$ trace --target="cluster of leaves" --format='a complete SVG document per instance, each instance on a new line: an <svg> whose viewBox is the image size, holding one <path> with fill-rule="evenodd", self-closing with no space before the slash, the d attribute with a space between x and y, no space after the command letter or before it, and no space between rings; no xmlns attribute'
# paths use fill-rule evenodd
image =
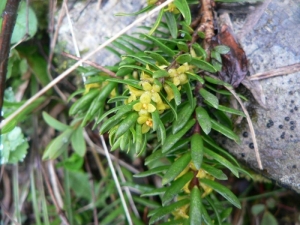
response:
<svg viewBox="0 0 300 225"><path fill-rule="evenodd" d="M82 134L82 128L93 121L94 128L100 125L100 134L109 133L109 140L112 150L120 149L138 155L146 156L145 165L150 169L135 176L142 177L153 175L162 176L162 187L148 190L142 194L143 197L161 196L162 208L155 205L155 209L149 213L150 225L173 214L165 224L224 224L232 209L221 204L215 195L216 191L230 203L239 208L241 207L237 197L227 188L215 180L228 180L222 169L228 168L237 178L243 172L236 160L224 150L218 146L211 136L214 130L239 143L239 137L232 131L233 127L229 114L244 116L242 112L220 104L217 95L230 96L230 92L222 90L222 86L230 86L219 79L209 76L221 69L221 54L227 53L229 49L225 46L217 46L212 49L212 64L206 61L207 55L201 45L193 40L194 30L190 27L191 15L187 1L176 1L166 9L161 10L154 27L141 27L148 30L148 34L138 33L139 38L125 35L121 37L108 49L122 58L117 65L110 67L105 67L113 73L108 74L102 71L86 68L79 69L87 78L84 90L79 90L70 97L83 94L70 108L69 114L77 117L70 126L63 125L44 112L44 119L52 126L58 130L63 132L49 144L43 158L57 158L65 149L70 142L78 155L84 155L85 149ZM199 33L200 38L204 33Z"/></svg>
<svg viewBox="0 0 300 225"><path fill-rule="evenodd" d="M23 160L25 158L29 145L20 127L16 127L17 123L24 120L27 114L33 110L33 109L45 99L41 97L38 101L32 104L24 111L18 115L18 117L2 129L0 139L3 145L0 144L0 164L11 163L16 163ZM19 42L33 37L37 31L37 19L33 10L27 5L25 1L21 1L19 6L17 18L11 40L11 44L15 44ZM19 77L27 72L29 68L36 72L40 73L38 64L40 64L39 60L36 60L36 54L28 55L24 56L22 49L16 50L17 49L12 49L9 57L6 77L7 79ZM24 103L22 102L16 102L12 89L16 89L20 84L21 79L16 79L9 85L13 88L8 88L5 92L3 110L0 114L3 114L4 118L8 116ZM0 6L0 12L3 12L7 1L1 1ZM49 81L49 79L45 73L44 76L48 78L43 80L45 86ZM27 25L23 22L27 20L31 22ZM0 18L0 23L2 26L2 18Z"/></svg>

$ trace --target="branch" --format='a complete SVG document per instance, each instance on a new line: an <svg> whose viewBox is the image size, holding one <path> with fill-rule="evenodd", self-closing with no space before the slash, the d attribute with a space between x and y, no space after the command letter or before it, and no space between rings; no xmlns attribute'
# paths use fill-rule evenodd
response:
<svg viewBox="0 0 300 225"><path fill-rule="evenodd" d="M6 6L2 14L2 19L3 17L2 24L0 34L0 123L1 125L2 117L2 111L4 95L6 77L8 60L10 49L10 42L17 15L18 6L20 0L7 0Z"/></svg>

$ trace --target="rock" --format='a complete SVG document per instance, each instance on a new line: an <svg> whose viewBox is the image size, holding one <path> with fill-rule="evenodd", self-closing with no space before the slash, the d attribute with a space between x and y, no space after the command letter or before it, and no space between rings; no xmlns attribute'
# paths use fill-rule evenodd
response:
<svg viewBox="0 0 300 225"><path fill-rule="evenodd" d="M266 79L259 81L265 96L266 110L254 101L248 104L248 109L251 113L264 170L261 171L263 175L286 187L290 188L300 193L300 82L300 71L293 73ZM300 6L298 0L291 0L277 1L265 0L263 4L258 7L244 19L241 14L233 19L233 26L247 55L251 69L251 75L293 64L300 63L300 31L298 28L300 20ZM247 124L243 121L237 128L242 141L241 146L229 141L228 140L224 146L238 158L244 161L254 169L258 171L258 165L255 157L252 140L249 132Z"/></svg>
<svg viewBox="0 0 300 225"><path fill-rule="evenodd" d="M108 0L102 2L100 9L97 9L97 2L92 2L88 3L84 2L78 2L75 4L69 6L70 10L69 11L78 47L80 52L87 52L94 49L97 46L101 44L118 32L133 22L136 18L136 16L114 16L118 13L130 13L137 12L145 6L146 1L122 0ZM66 51L75 55L74 47L69 24L66 17L62 20L62 24L59 29L59 38L58 38L62 51ZM113 65L119 61L119 57L106 49L104 49L89 59L101 65ZM144 23L139 25L147 25L155 17L152 17ZM128 34L139 31L138 28L133 28Z"/></svg>

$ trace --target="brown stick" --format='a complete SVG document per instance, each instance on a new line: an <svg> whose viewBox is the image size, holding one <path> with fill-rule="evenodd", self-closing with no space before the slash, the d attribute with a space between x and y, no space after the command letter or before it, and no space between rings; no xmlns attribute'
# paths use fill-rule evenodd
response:
<svg viewBox="0 0 300 225"><path fill-rule="evenodd" d="M114 78L119 78L121 77L117 77L115 73L100 65L94 62L87 60L86 59L83 63L93 66L93 67L98 69L101 70L106 73L110 76ZM65 52L60 53L64 56L68 57L69 58L77 60L81 60L82 59L78 57Z"/></svg>
<svg viewBox="0 0 300 225"><path fill-rule="evenodd" d="M295 63L297 64L294 64L277 68L278 69L275 69L260 73L258 73L249 77L250 80L260 80L270 78L272 77L286 75L298 72L300 71L300 63Z"/></svg>
<svg viewBox="0 0 300 225"><path fill-rule="evenodd" d="M0 124L2 120L2 111L4 94L6 77L7 70L8 58L10 50L10 42L17 15L18 6L20 0L7 0L6 6L2 14L3 22L2 20L2 25L0 33Z"/></svg>
<svg viewBox="0 0 300 225"><path fill-rule="evenodd" d="M200 0L201 2L200 16L201 14L202 16L200 23L201 25L198 29L198 31L204 31L205 35L205 37L203 47L206 52L207 52L208 58L209 60L210 56L210 51L211 41L212 37L216 34L214 34L213 13L212 4L213 4L212 0Z"/></svg>

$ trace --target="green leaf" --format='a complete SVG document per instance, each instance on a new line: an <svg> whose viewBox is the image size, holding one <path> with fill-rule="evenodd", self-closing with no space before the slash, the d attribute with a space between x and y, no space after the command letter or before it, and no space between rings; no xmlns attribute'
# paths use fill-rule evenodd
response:
<svg viewBox="0 0 300 225"><path fill-rule="evenodd" d="M209 92L203 88L201 88L199 92L201 96L215 108L218 109L219 101L217 97Z"/></svg>
<svg viewBox="0 0 300 225"><path fill-rule="evenodd" d="M141 151L143 144L142 126L143 125L139 125L141 124L136 123L136 128L135 139L134 144L135 142L135 153L137 153Z"/></svg>
<svg viewBox="0 0 300 225"><path fill-rule="evenodd" d="M86 151L86 146L85 141L83 135L83 128L81 127L77 127L79 128L75 129L71 136L71 144L74 150L79 156L83 157L85 155Z"/></svg>
<svg viewBox="0 0 300 225"><path fill-rule="evenodd" d="M164 70L158 69L160 70L158 70L153 73L153 78L158 79L156 78L169 77L170 76L168 72Z"/></svg>
<svg viewBox="0 0 300 225"><path fill-rule="evenodd" d="M156 38L145 34L141 35L143 36L150 40L155 44L156 44L156 46L160 48L163 52L172 57L175 55L175 52L160 41Z"/></svg>
<svg viewBox="0 0 300 225"><path fill-rule="evenodd" d="M177 87L178 86L175 86L172 82L168 81L165 81L165 83L169 85L171 88L174 94L174 98L176 105L180 105L181 103L181 95Z"/></svg>
<svg viewBox="0 0 300 225"><path fill-rule="evenodd" d="M116 40L112 42L112 45L116 48L122 50L124 53L129 54L134 54L135 52L134 50L129 48L130 47L125 46L124 43L119 42L121 41Z"/></svg>
<svg viewBox="0 0 300 225"><path fill-rule="evenodd" d="M141 196L142 197L144 197L155 196L164 194L165 192L168 188L169 187L164 187L160 188L155 188L152 190L144 192Z"/></svg>
<svg viewBox="0 0 300 225"><path fill-rule="evenodd" d="M223 185L211 180L204 178L199 181L206 185L210 187L220 194L221 195L226 199L232 204L238 208L241 209L241 207L240 203L238 199L229 189L224 186Z"/></svg>
<svg viewBox="0 0 300 225"><path fill-rule="evenodd" d="M121 139L120 144L120 149L124 151L127 149L125 148L129 146L128 145L132 139L131 131L129 130L128 130L118 139Z"/></svg>
<svg viewBox="0 0 300 225"><path fill-rule="evenodd" d="M113 127L117 125L119 122L120 124L120 118L116 115L112 117L111 117L105 121L103 123L100 127L100 134L104 134L105 133Z"/></svg>
<svg viewBox="0 0 300 225"><path fill-rule="evenodd" d="M130 97L126 96L117 96L115 97L111 98L106 102L110 104L110 103L114 103L122 101L123 103L125 101Z"/></svg>
<svg viewBox="0 0 300 225"><path fill-rule="evenodd" d="M84 158L75 153L72 154L72 155L61 162L57 163L57 167L63 167L68 170L76 171L80 171L84 163Z"/></svg>
<svg viewBox="0 0 300 225"><path fill-rule="evenodd" d="M196 103L196 101L194 97L193 96L192 87L191 89L190 82L188 82L184 84L183 87L185 91L188 98L189 103L192 109L193 108L194 110Z"/></svg>
<svg viewBox="0 0 300 225"><path fill-rule="evenodd" d="M199 107L196 108L196 114L197 120L198 122L205 134L209 134L211 130L212 125L210 119L210 118L207 112L204 108L199 106Z"/></svg>
<svg viewBox="0 0 300 225"><path fill-rule="evenodd" d="M63 131L69 128L69 126L66 126L68 125L62 123L49 115L47 112L43 111L42 114L43 118L49 126L50 126L59 131Z"/></svg>
<svg viewBox="0 0 300 225"><path fill-rule="evenodd" d="M160 205L157 201L149 200L145 198L142 198L138 196L134 196L134 195L132 196L135 203L138 203L146 207L151 208L159 208L160 206Z"/></svg>
<svg viewBox="0 0 300 225"><path fill-rule="evenodd" d="M175 0L174 2L175 6L176 6L183 16L185 20L185 21L189 26L191 23L191 14L189 6L186 0Z"/></svg>
<svg viewBox="0 0 300 225"><path fill-rule="evenodd" d="M195 51L198 57L203 57L201 58L206 59L207 55L205 50L197 43L194 43L192 46L192 47Z"/></svg>
<svg viewBox="0 0 300 225"><path fill-rule="evenodd" d="M115 137L117 138L121 136L135 124L139 115L137 112L131 112L133 113L129 113L126 117L120 124L118 127L117 131L116 132Z"/></svg>
<svg viewBox="0 0 300 225"><path fill-rule="evenodd" d="M146 148L147 143L147 139L146 134L143 134L142 136L142 140L143 140L141 149L137 152L137 157L141 156L141 155L144 151Z"/></svg>
<svg viewBox="0 0 300 225"><path fill-rule="evenodd" d="M158 127L161 120L160 119L158 111L157 110L151 113L152 115L153 125L152 129L155 131L156 131Z"/></svg>
<svg viewBox="0 0 300 225"><path fill-rule="evenodd" d="M238 168L240 167L239 164L235 158L225 150L216 144L209 136L205 136L203 135L202 137L203 139L206 143L208 145L215 151L213 152L218 152L222 154L225 157L235 164L237 167Z"/></svg>
<svg viewBox="0 0 300 225"><path fill-rule="evenodd" d="M192 37L190 33L188 31L184 30L179 30L180 34L180 35L183 39L183 40L187 42L191 42L192 41Z"/></svg>
<svg viewBox="0 0 300 225"><path fill-rule="evenodd" d="M179 55L176 59L176 63L177 62L181 64L188 62L190 62L192 60L192 56L188 53L184 54Z"/></svg>
<svg viewBox="0 0 300 225"><path fill-rule="evenodd" d="M174 134L180 131L186 124L189 121L194 110L194 108L188 103L186 103L179 111L177 120L174 121L172 127L172 133Z"/></svg>
<svg viewBox="0 0 300 225"><path fill-rule="evenodd" d="M202 210L201 204L202 206L201 199L201 194L199 188L196 186L194 186L191 193L191 200L189 213L190 225L198 225L202 224L202 215L201 208Z"/></svg>
<svg viewBox="0 0 300 225"><path fill-rule="evenodd" d="M150 163L155 161L165 156L165 154L161 152L163 151L160 149L158 150L157 150L151 153L152 154L148 156L145 160L145 164L146 166L150 164Z"/></svg>
<svg viewBox="0 0 300 225"><path fill-rule="evenodd" d="M166 191L162 198L162 205L164 206L172 200L183 188L188 182L190 182L194 175L192 171L190 171L177 179L171 183L171 184Z"/></svg>
<svg viewBox="0 0 300 225"><path fill-rule="evenodd" d="M227 180L228 178L226 174L221 170L207 164L202 163L201 168L214 177L219 180Z"/></svg>
<svg viewBox="0 0 300 225"><path fill-rule="evenodd" d="M203 145L203 141L201 135L198 133L194 133L191 139L191 157L192 161L198 171L201 167L201 166L203 158L203 150L204 146Z"/></svg>
<svg viewBox="0 0 300 225"><path fill-rule="evenodd" d="M202 84L206 83L205 82L203 78L196 74L189 72L185 72L185 74L187 74L189 78L189 79L194 80L196 80Z"/></svg>
<svg viewBox="0 0 300 225"><path fill-rule="evenodd" d="M90 186L89 177L88 173L81 171L68 171L69 175L70 182L70 186L74 192L76 198L80 198L85 199L88 201L91 201L91 195L90 191L91 191ZM79 184L81 185L78 185Z"/></svg>
<svg viewBox="0 0 300 225"><path fill-rule="evenodd" d="M161 225L186 225L186 223L185 222L189 220L187 219L175 219L177 220L173 220L163 223L159 224Z"/></svg>
<svg viewBox="0 0 300 225"><path fill-rule="evenodd" d="M152 35L158 27L160 24L164 13L164 9L162 9L158 12L160 13L158 14L155 22L152 26L152 28L148 33L148 35Z"/></svg>
<svg viewBox="0 0 300 225"><path fill-rule="evenodd" d="M99 93L100 91L100 89L96 88L95 89L91 89L89 92L84 95L74 103L71 107L69 111L69 115L73 115L78 114L79 111L86 110L90 105L90 104Z"/></svg>
<svg viewBox="0 0 300 225"><path fill-rule="evenodd" d="M160 64L165 65L169 65L170 63L163 57L159 54L151 51L145 51L146 54L149 54L150 57L155 60Z"/></svg>
<svg viewBox="0 0 300 225"><path fill-rule="evenodd" d="M219 46L215 46L214 49L215 51L221 54L227 54L230 50L231 49L227 46L223 45L217 45Z"/></svg>
<svg viewBox="0 0 300 225"><path fill-rule="evenodd" d="M170 12L166 12L164 13L167 25L169 29L170 33L172 37L172 38L176 39L178 35L178 31L177 22L174 14Z"/></svg>
<svg viewBox="0 0 300 225"><path fill-rule="evenodd" d="M164 185L168 183L178 176L186 167L190 162L191 160L191 156L189 152L188 152L178 158L170 167L165 174L162 180L162 185Z"/></svg>
<svg viewBox="0 0 300 225"><path fill-rule="evenodd" d="M181 41L177 42L177 46L179 50L185 52L189 52L189 48L187 44L184 42L179 42ZM190 61L192 58L191 56Z"/></svg>
<svg viewBox="0 0 300 225"><path fill-rule="evenodd" d="M275 217L268 211L266 211L263 216L261 223L261 225L278 225L278 223Z"/></svg>
<svg viewBox="0 0 300 225"><path fill-rule="evenodd" d="M219 132L225 136L233 140L237 143L240 143L240 139L238 135L237 135L231 130L225 126L212 119L211 118L212 129L213 129Z"/></svg>
<svg viewBox="0 0 300 225"><path fill-rule="evenodd" d="M119 83L126 84L136 88L140 90L142 90L142 88L139 84L139 81L138 81L134 79L120 79L110 78L105 81L109 81ZM143 67L138 67L141 68Z"/></svg>
<svg viewBox="0 0 300 225"><path fill-rule="evenodd" d="M258 216L258 214L259 214L265 210L266 208L264 204L256 204L251 207L251 212L254 216Z"/></svg>
<svg viewBox="0 0 300 225"><path fill-rule="evenodd" d="M192 58L191 62L190 60L190 64L191 64L205 71L213 73L217 72L217 70L209 63L204 60L199 59L195 58Z"/></svg>
<svg viewBox="0 0 300 225"><path fill-rule="evenodd" d="M133 70L133 68L127 68L121 67L123 68L120 67L117 72L116 75L116 76L121 77L128 76L126 75L132 74Z"/></svg>
<svg viewBox="0 0 300 225"><path fill-rule="evenodd" d="M217 209L216 205L215 205L213 200L211 200L211 196L207 197L209 198L206 198L207 201L213 210L214 212L214 217L216 217L217 222L215 222L219 225L222 225L218 209Z"/></svg>
<svg viewBox="0 0 300 225"><path fill-rule="evenodd" d="M177 209L178 209L189 203L190 200L188 199L185 199L178 201L168 206L162 207L158 209L152 211L155 213L149 213L150 215L152 214L151 218L149 222L150 225L153 224L164 217L165 215L169 214Z"/></svg>
<svg viewBox="0 0 300 225"><path fill-rule="evenodd" d="M175 118L176 121L177 119L177 110L176 109L171 102L168 101L164 95L160 94L161 97L166 104L167 102L167 106L168 104Z"/></svg>
<svg viewBox="0 0 300 225"><path fill-rule="evenodd" d="M153 45L151 43L147 42L135 37L128 35L124 34L126 35L122 35L120 38L124 40L130 41L135 44L139 44L148 48L149 48Z"/></svg>
<svg viewBox="0 0 300 225"><path fill-rule="evenodd" d="M224 85L227 84L223 81L219 79L208 76L204 76L204 78L207 82L218 85Z"/></svg>
<svg viewBox="0 0 300 225"><path fill-rule="evenodd" d="M19 6L16 22L14 28L11 39L11 45L20 41L24 38L26 34L29 35L29 38L33 37L37 31L38 25L37 19L35 14L31 7L27 5L25 1L22 1ZM28 20L28 25L27 23Z"/></svg>
<svg viewBox="0 0 300 225"><path fill-rule="evenodd" d="M120 69L127 68L135 69L138 70L143 71L148 74L151 75L153 75L153 72L152 71L141 66L133 65L124 65L120 67ZM120 80L116 81L115 79L115 82L124 83L128 81L124 80ZM131 80L132 83L133 81L133 79L129 79ZM137 83L136 81L135 83Z"/></svg>
<svg viewBox="0 0 300 225"><path fill-rule="evenodd" d="M21 56L24 60L21 61L26 61L30 69L33 73L39 82L42 86L46 86L50 81L50 79L48 75L47 66L47 61L43 58L39 52L39 50L37 47L27 46L18 46L18 51ZM51 93L51 91L47 91L47 94Z"/></svg>
<svg viewBox="0 0 300 225"><path fill-rule="evenodd" d="M136 54L134 55L125 55L125 57L129 57L132 58L137 61L146 66L146 65L150 65L156 69L159 70L161 70L161 68L160 68L156 65L152 62L154 61L150 61L151 59L150 57L144 54L143 55L144 57L139 56L141 55ZM152 71L150 70L145 69L145 72L149 73L147 74L152 74ZM145 57L150 58L150 60L146 60Z"/></svg>
<svg viewBox="0 0 300 225"><path fill-rule="evenodd" d="M234 208L230 207L225 209L220 213L220 217L222 222L226 221L227 218L231 215L232 211L232 209Z"/></svg>
<svg viewBox="0 0 300 225"><path fill-rule="evenodd" d="M56 158L64 152L62 151L65 151L67 146L68 146L70 139L71 136L74 131L73 129L68 129L63 132L57 137L49 143L44 153L42 158L43 160L48 159L54 159Z"/></svg>
<svg viewBox="0 0 300 225"><path fill-rule="evenodd" d="M166 171L170 166L168 165L164 166L159 166L148 170L143 172L141 172L138 174L133 175L134 177L141 178L153 175L157 175L158 174Z"/></svg>
<svg viewBox="0 0 300 225"><path fill-rule="evenodd" d="M157 133L158 133L158 140L161 142L162 146L165 142L166 138L166 130L164 124L163 125L162 121L159 121Z"/></svg>
<svg viewBox="0 0 300 225"><path fill-rule="evenodd" d="M204 147L204 153L211 157L227 168L237 177L239 177L239 175L237 167L235 166L226 159L220 155Z"/></svg>
<svg viewBox="0 0 300 225"><path fill-rule="evenodd" d="M163 146L162 147L162 152L164 153L171 149L187 132L188 131L190 130L195 123L195 120L193 119L189 121L188 122L178 133L167 136L166 140Z"/></svg>
<svg viewBox="0 0 300 225"><path fill-rule="evenodd" d="M222 59L220 53L219 53L215 51L211 51L211 58L213 59L218 63L222 63Z"/></svg>
<svg viewBox="0 0 300 225"><path fill-rule="evenodd" d="M14 127L10 132L1 134L0 140L3 145L2 146L2 151L0 151L0 165L3 164L9 163L14 164L20 162L18 161L23 161L27 153L27 149L29 148L28 142L24 137L24 136L20 127Z"/></svg>
<svg viewBox="0 0 300 225"><path fill-rule="evenodd" d="M124 105L123 105L116 107L115 107L111 109L105 113L101 115L97 121L97 124L101 122L105 118L109 115L115 112L117 112L117 118L120 118L125 114L131 111L132 111L132 106L138 101L134 101L128 104Z"/></svg>
<svg viewBox="0 0 300 225"><path fill-rule="evenodd" d="M210 216L207 211L205 206L202 204L201 205L202 218L205 224L210 225L214 224L212 221Z"/></svg>
<svg viewBox="0 0 300 225"><path fill-rule="evenodd" d="M220 105L218 106L218 110L232 114L233 114L245 117L246 116L242 111L227 107Z"/></svg>

